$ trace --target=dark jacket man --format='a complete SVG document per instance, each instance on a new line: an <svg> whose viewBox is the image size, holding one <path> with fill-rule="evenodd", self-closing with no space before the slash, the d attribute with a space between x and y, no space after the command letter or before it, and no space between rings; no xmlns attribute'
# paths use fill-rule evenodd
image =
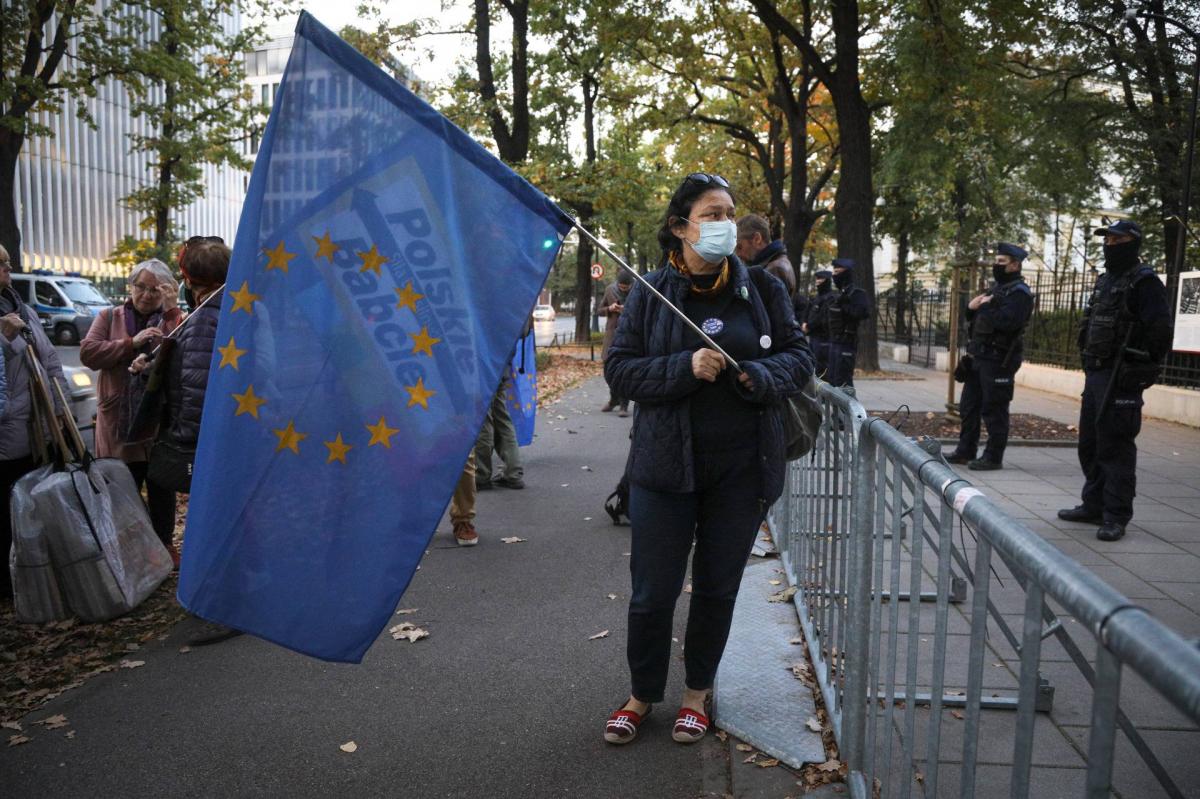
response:
<svg viewBox="0 0 1200 799"><path fill-rule="evenodd" d="M989 289L971 300L966 311L969 327L968 354L955 374L964 383L960 403L962 422L958 446L948 460L952 463L968 463L972 470L992 470L1001 468L1009 432L1009 406L1013 397L1015 375L1021 364L1023 332L1033 311L1033 295L1019 272L1028 252L1014 244L1001 242L997 247L993 272L994 282ZM988 430L988 442L982 457L976 458L982 420Z"/></svg>
<svg viewBox="0 0 1200 799"><path fill-rule="evenodd" d="M1132 516L1136 482L1136 437L1141 430L1142 391L1157 381L1162 362L1170 350L1172 337L1171 316L1164 284L1139 257L1142 235L1140 227L1132 221L1122 220L1094 232L1104 238L1105 272L1098 277L1078 333L1086 381L1080 411L1078 456L1085 478L1081 506L1059 511L1059 519L1100 524L1096 537L1107 542L1121 539Z"/></svg>
<svg viewBox="0 0 1200 799"><path fill-rule="evenodd" d="M769 273L781 280L787 288L789 296L793 296L796 291L795 271L788 258L784 243L778 239L771 239L769 222L763 217L756 214L749 214L738 220L737 247L736 254L747 266L761 266Z"/></svg>
<svg viewBox="0 0 1200 799"><path fill-rule="evenodd" d="M865 290L854 284L853 273L856 263L851 258L836 258L832 260L833 272L832 282L839 293L828 309L829 339L829 366L826 380L835 386L853 386L853 374L857 348L858 325L870 317L872 310Z"/></svg>

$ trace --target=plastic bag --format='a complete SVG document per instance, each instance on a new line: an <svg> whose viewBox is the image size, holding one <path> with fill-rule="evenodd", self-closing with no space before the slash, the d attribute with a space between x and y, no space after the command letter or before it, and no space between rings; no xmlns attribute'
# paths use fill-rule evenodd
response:
<svg viewBox="0 0 1200 799"><path fill-rule="evenodd" d="M41 480L31 492L67 604L84 622L104 621L124 614L142 602L170 574L172 563L169 554L155 534L146 510L126 464L116 459L99 459L82 466L74 464Z"/></svg>
<svg viewBox="0 0 1200 799"><path fill-rule="evenodd" d="M12 489L10 504L12 543L9 560L9 566L14 595L14 607L17 620L24 623L44 623L62 620L70 617L51 559L43 525L31 496L32 489L52 473L52 466L44 466L33 470L19 479Z"/></svg>

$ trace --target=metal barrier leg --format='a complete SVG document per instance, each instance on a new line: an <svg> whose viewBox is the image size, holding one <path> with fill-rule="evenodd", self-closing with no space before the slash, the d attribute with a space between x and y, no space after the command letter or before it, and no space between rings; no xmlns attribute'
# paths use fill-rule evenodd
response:
<svg viewBox="0 0 1200 799"><path fill-rule="evenodd" d="M1115 741L1116 722L1119 700L1121 669L1120 661L1100 642L1097 646L1095 679L1088 756L1086 795L1089 799L1107 799L1111 788L1112 758Z"/></svg>
<svg viewBox="0 0 1200 799"><path fill-rule="evenodd" d="M1033 746L1035 715L1039 677L1038 672L1042 634L1042 615L1043 593L1041 587L1031 582L1027 587L1022 646L1018 710L1014 748L1014 764L1012 770L1011 799L1027 799Z"/></svg>
<svg viewBox="0 0 1200 799"><path fill-rule="evenodd" d="M982 691L982 676L988 614L988 590L990 580L985 579L977 582L973 599L971 625L971 646L968 669L967 708L960 787L960 796L973 798L974 794L979 729L981 720L980 698ZM986 538L980 536L977 540L976 565L975 574L989 575L992 546Z"/></svg>
<svg viewBox="0 0 1200 799"><path fill-rule="evenodd" d="M847 593L849 598L847 626L845 691L841 716L843 749L849 772L865 772L865 708L873 708L874 702L868 694L871 580L874 523L872 492L866 489L875 485L876 446L873 439L864 438L860 441L855 476L858 489L854 496L853 536L848 543L851 562L848 571Z"/></svg>

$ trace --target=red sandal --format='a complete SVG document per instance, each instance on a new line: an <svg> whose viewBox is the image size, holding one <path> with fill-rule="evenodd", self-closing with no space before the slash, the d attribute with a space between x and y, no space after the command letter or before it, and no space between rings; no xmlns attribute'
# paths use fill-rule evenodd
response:
<svg viewBox="0 0 1200 799"><path fill-rule="evenodd" d="M673 728L672 737L676 742L688 744L694 743L702 739L706 733L710 723L708 717L702 713L688 708L681 708Z"/></svg>
<svg viewBox="0 0 1200 799"><path fill-rule="evenodd" d="M642 715L631 710L619 709L610 716L606 723L604 737L607 743L618 745L627 744L636 738L641 725L652 709L651 705Z"/></svg>

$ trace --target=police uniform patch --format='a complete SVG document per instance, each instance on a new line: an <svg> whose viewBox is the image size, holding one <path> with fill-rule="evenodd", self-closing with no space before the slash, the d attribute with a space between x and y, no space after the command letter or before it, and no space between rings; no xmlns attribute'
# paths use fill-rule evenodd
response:
<svg viewBox="0 0 1200 799"><path fill-rule="evenodd" d="M703 321L701 328L704 333L710 336L718 335L724 329L724 322L717 318L710 318Z"/></svg>

